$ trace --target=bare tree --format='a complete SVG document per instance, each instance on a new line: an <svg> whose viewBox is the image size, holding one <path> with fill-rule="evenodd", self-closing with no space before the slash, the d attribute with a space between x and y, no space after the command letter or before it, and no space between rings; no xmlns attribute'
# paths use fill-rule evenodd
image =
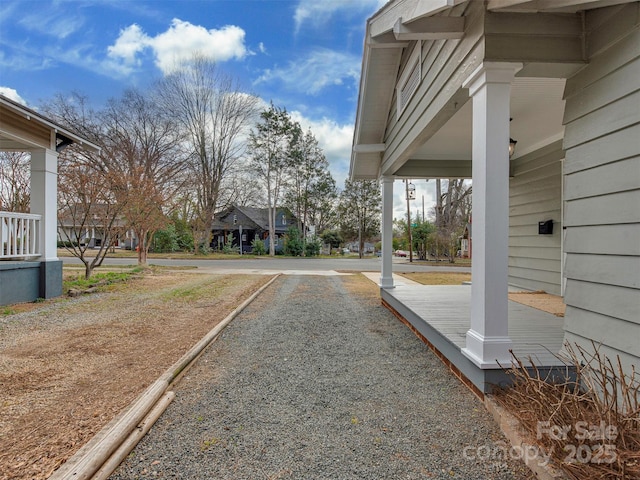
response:
<svg viewBox="0 0 640 480"><path fill-rule="evenodd" d="M106 134L100 166L104 178L110 181L113 194L129 227L134 231L138 242L138 264L146 264L148 252L153 234L168 223L166 215L174 208L171 200L175 199L184 181L183 175L185 168L184 153L180 148L182 138L169 112L164 111L156 101L136 90L129 90L119 99L110 101L102 119Z"/></svg>
<svg viewBox="0 0 640 480"><path fill-rule="evenodd" d="M275 219L277 208L288 180L296 153L297 144L301 136L301 128L297 122L293 122L286 110L278 108L271 104L269 108L260 114L261 121L255 126L256 130L251 132L249 139L249 146L251 154L250 166L261 184L266 195L269 212L268 218L269 234L269 252L271 256L275 255Z"/></svg>
<svg viewBox="0 0 640 480"><path fill-rule="evenodd" d="M58 207L58 233L66 249L81 260L85 267L85 278L89 278L94 268L101 266L109 249L123 231L123 226L118 214L118 204L113 197L109 187L109 182L105 182L103 177L99 175L93 167L74 152L75 148L69 147L59 156Z"/></svg>
<svg viewBox="0 0 640 480"><path fill-rule="evenodd" d="M221 187L220 195L218 205L218 211L226 209L232 205L236 205L259 208L265 205L264 195L260 185L254 174L248 170L251 169L243 161L233 170L233 174L224 180Z"/></svg>
<svg viewBox="0 0 640 480"><path fill-rule="evenodd" d="M196 55L190 61L180 64L176 70L161 82L159 99L165 110L170 111L184 133L190 153L193 186L195 190L194 200L195 212L193 225L196 253L200 243L208 246L215 212L219 210L224 181L230 176L237 161L244 155L246 134L257 113L257 97L241 92L238 84L219 70L213 61Z"/></svg>
<svg viewBox="0 0 640 480"><path fill-rule="evenodd" d="M58 95L50 102L41 106L42 110L59 123L89 139L95 144L103 148L98 154L72 145L64 149L59 155L58 168L58 234L66 249L81 260L85 267L85 277L89 278L95 268L101 266L111 246L123 229L122 218L119 214L121 207L111 189L112 182L103 166L109 161L104 157L110 153L104 148L106 137L99 113L90 108L88 98L77 92L66 95Z"/></svg>
<svg viewBox="0 0 640 480"><path fill-rule="evenodd" d="M436 180L436 202L435 211L436 225L437 245L445 250L450 262L454 262L459 238L462 234L465 226L468 221L471 214L471 205L472 185L463 179L448 179L446 186L446 191L442 193L441 179Z"/></svg>
<svg viewBox="0 0 640 480"><path fill-rule="evenodd" d="M68 175L70 180L64 183L63 195L68 195L69 201L63 199L67 205L82 202L88 188L102 205L101 210L109 213L111 221L101 220L107 224L115 225L116 216L135 232L138 243L138 263L146 264L148 251L153 233L167 223L166 214L171 210L178 191L184 182L185 156L180 147L182 138L170 113L163 110L155 99L136 90L129 90L120 98L110 100L104 111L96 112L89 108L87 98L75 93L65 97L58 95L50 104L43 106L43 110L58 121L81 134L101 147L100 155L77 151L74 165L62 174ZM84 214L93 215L96 209L89 208ZM100 182L100 189L91 185L93 181ZM73 213L78 219L79 212Z"/></svg>
<svg viewBox="0 0 640 480"><path fill-rule="evenodd" d="M29 211L30 203L30 154L23 152L0 152L0 210L24 213Z"/></svg>

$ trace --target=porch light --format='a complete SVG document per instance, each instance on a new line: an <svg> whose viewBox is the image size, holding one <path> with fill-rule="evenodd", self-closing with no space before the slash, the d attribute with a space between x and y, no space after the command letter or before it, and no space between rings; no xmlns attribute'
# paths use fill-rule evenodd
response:
<svg viewBox="0 0 640 480"><path fill-rule="evenodd" d="M509 140L509 158L511 158L515 152L515 148L517 143L517 141L511 138Z"/></svg>

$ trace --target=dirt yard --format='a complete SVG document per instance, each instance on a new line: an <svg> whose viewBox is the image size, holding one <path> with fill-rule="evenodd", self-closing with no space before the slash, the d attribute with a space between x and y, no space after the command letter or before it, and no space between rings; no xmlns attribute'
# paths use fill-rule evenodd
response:
<svg viewBox="0 0 640 480"><path fill-rule="evenodd" d="M159 376L244 300L271 278L266 276L230 275L225 276L166 271L143 276L111 291L66 300L12 308L17 314L0 316L0 479L45 479Z"/></svg>

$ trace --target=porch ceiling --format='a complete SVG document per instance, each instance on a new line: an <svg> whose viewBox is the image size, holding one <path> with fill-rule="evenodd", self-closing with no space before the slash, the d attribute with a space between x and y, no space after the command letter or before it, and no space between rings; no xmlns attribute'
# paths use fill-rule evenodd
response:
<svg viewBox="0 0 640 480"><path fill-rule="evenodd" d="M562 138L564 129L562 124L564 109L563 95L565 80L553 78L520 78L516 77L512 85L511 104L511 114L512 118L510 136L517 141L516 149L513 159L537 149ZM392 174L400 177L423 178L471 178L472 140L472 102L467 101L449 121L432 137L416 149L405 164Z"/></svg>
<svg viewBox="0 0 640 480"><path fill-rule="evenodd" d="M88 150L97 152L101 149L91 142L79 136L33 110L5 97L0 94L0 151L15 151L30 150L36 148L44 148L54 150L58 147L74 143L79 144Z"/></svg>

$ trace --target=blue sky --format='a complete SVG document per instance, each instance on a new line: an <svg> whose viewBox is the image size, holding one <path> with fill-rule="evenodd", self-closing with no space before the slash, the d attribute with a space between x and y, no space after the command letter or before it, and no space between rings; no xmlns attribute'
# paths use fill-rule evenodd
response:
<svg viewBox="0 0 640 480"><path fill-rule="evenodd" d="M385 0L118 0L4 0L0 5L0 92L33 108L57 95L79 90L98 108L110 97L117 97L128 87L144 88L170 70L177 60L191 57L194 51L215 59L220 69L238 79L247 91L288 110L304 128L310 127L323 148L330 163L333 176L341 188L348 172L360 73L365 21L384 4ZM398 182L396 191L404 190Z"/></svg>

